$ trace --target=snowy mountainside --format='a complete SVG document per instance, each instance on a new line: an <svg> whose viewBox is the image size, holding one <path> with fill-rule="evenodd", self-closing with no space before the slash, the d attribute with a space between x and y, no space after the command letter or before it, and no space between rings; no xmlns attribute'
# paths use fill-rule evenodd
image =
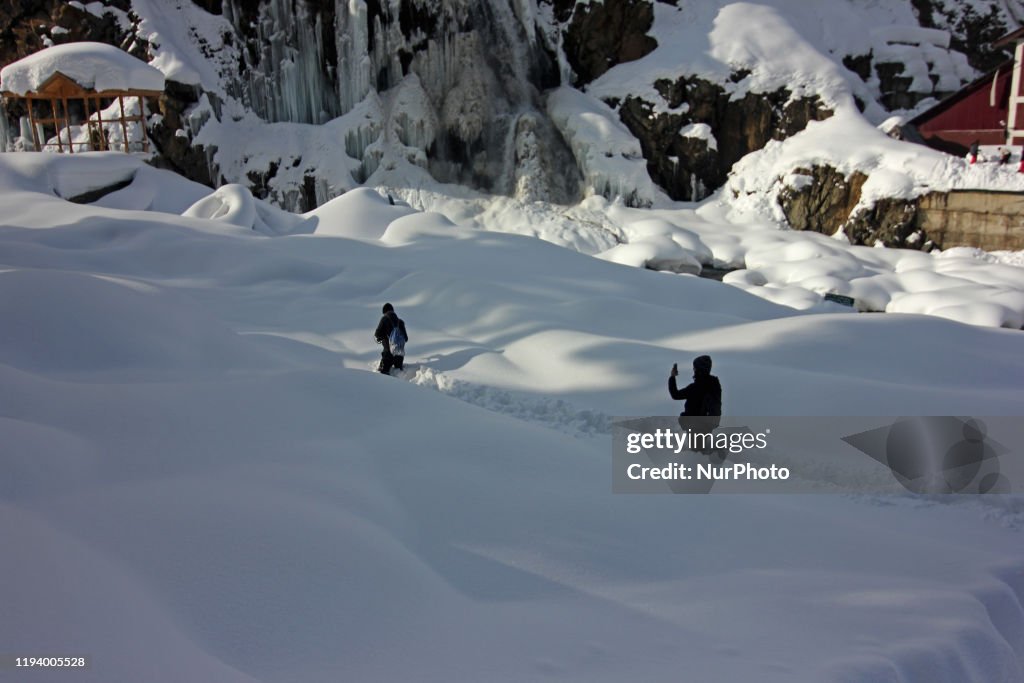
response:
<svg viewBox="0 0 1024 683"><path fill-rule="evenodd" d="M723 185L735 161L775 140L788 138L854 100L873 124L881 123L891 108L909 107L951 91L978 74L997 55L983 42L1015 26L1023 13L1019 0L974 0L970 2L825 0L813 3L782 0L758 3L625 0L594 2L488 0L484 3L431 3L419 0L337 3L320 0L211 0L197 4L184 0L114 0L84 4L35 0L23 14L7 17L11 49L6 62L49 43L80 39L84 30L150 59L172 82L151 131L167 163L196 181L240 183L285 208L307 210L360 183L457 183L492 194L568 204L592 194L648 206L665 198L699 200ZM583 144L574 120L607 106L607 130L625 126L636 140L597 155L602 139ZM624 163L642 160L650 179L619 174ZM251 153L235 141L256 134L262 146ZM554 88L576 88L575 108L566 108L568 99Z"/></svg>
<svg viewBox="0 0 1024 683"><path fill-rule="evenodd" d="M565 203L590 192L647 206L663 196L644 179L633 185L619 173L620 159L638 158L615 153L606 167L586 161L587 150L566 148L577 135L573 119L600 105L581 103L557 116L546 92L561 81L613 105L615 114L640 143L640 153L655 184L674 199L699 199L722 184L733 163L771 140L789 136L855 98L876 125L886 117L878 67L865 80L844 66L844 58L868 55L878 64L902 64L912 91L928 96L948 92L977 75L965 55L950 48L948 33L918 26L923 11L897 1L864 6L844 0L815 3L811 13L804 3L664 3L632 2L580 3L567 13L564 6L531 2L433 6L409 0L379 7L358 3L333 15L336 32L330 32L331 13L306 4L261 3L254 20L258 35L250 36L240 18L246 13L228 3L223 13L249 47L239 56L248 66L241 78L228 74L221 89L265 120L315 124L345 114L369 96L373 113L346 137L345 152L359 162L352 181L377 183L410 176L413 183L425 168L430 179L471 185L493 194L514 195L524 186L516 180L535 166L553 169L551 177L574 179L573 165L586 175L580 187L533 183L524 199ZM290 160L282 155L244 155L245 170L224 177L233 183L261 178L261 196L275 197L277 187L299 185L295 170L276 177ZM349 178L302 160L303 183L327 184L316 203L344 188ZM591 83L573 70L618 47L606 62L622 61ZM237 147L208 134L200 144L217 150L214 160L237 168ZM990 2L991 25L1013 26L1009 6ZM272 28L281 47L270 50L261 36ZM700 139L688 133L695 124L708 130ZM274 18L311 13L306 22ZM386 97L388 90L409 91L406 97ZM293 191L285 202L286 208L295 208ZM592 27L587 19L609 15Z"/></svg>
<svg viewBox="0 0 1024 683"><path fill-rule="evenodd" d="M976 683L1024 678L1022 514L1017 497L914 499L885 496L611 496L606 433L609 415L671 411L663 383L670 364L711 352L730 413L1018 414L1023 408L1021 334L922 316L807 315L716 282L616 265L534 239L458 227L440 214L417 212L368 188L352 191L301 217L277 213L236 185L209 191L126 155L0 155L0 335L1 537L19 547L2 565L0 640L22 652L53 642L93 658L81 681L223 681L452 680L664 680L684 669L703 678L786 683L881 680ZM382 301L392 301L410 329L407 381L371 372L380 350L371 339ZM95 204L75 205L61 198L127 178L130 185Z"/></svg>
<svg viewBox="0 0 1024 683"><path fill-rule="evenodd" d="M1024 175L990 164L977 165L887 136L895 104L888 76L902 74L905 95L921 104L974 77L993 54L969 51L970 37L997 34L1020 19L1018 0L974 0L968 3L839 0L762 2L547 2L494 0L484 3L257 1L138 0L130 4L67 5L53 20L67 23L76 14L119 28L121 45L163 70L169 85L148 130L160 151L157 161L192 179L226 188L195 212L208 217L222 210L266 233L293 232L303 221L265 219L269 206L310 211L361 185L378 188L418 209L438 210L460 226L530 235L619 263L694 275L706 268L733 270L726 282L802 310L831 310L824 294L852 295L859 310L926 313L989 326L1020 327L1024 319L1021 282L1007 263L1019 263L1019 255L948 251L945 257L923 258L902 252L879 255L844 244L933 247L911 219L922 196L958 189L1024 190ZM764 245L808 240L811 247L774 251L765 262ZM836 238L778 233L788 227L816 230ZM673 200L707 197L700 208ZM903 270L943 273L942 277L904 275ZM52 31L49 42L71 34ZM836 257L812 264L824 252Z"/></svg>

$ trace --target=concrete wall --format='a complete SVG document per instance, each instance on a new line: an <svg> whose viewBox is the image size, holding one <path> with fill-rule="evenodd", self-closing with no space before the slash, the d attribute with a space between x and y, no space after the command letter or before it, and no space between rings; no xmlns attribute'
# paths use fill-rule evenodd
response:
<svg viewBox="0 0 1024 683"><path fill-rule="evenodd" d="M917 216L918 227L924 231L927 238L945 248L960 246L979 247L986 250L1024 250L1024 193L956 190L948 193L932 193L921 198Z"/></svg>

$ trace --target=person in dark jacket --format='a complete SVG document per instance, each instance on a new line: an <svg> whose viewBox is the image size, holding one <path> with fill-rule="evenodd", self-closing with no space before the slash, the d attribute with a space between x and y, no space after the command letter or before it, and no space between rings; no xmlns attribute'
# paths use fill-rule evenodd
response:
<svg viewBox="0 0 1024 683"><path fill-rule="evenodd" d="M976 140L970 145L969 150L969 163L973 165L978 161L978 157L980 152L980 141Z"/></svg>
<svg viewBox="0 0 1024 683"><path fill-rule="evenodd" d="M375 340L383 346L380 363L377 370L383 374L390 374L392 367L402 370L404 362L404 355L397 355L392 353L389 339L393 330L397 326L407 341L408 337L404 321L399 319L391 303L385 303L382 310L383 314L377 326L374 334Z"/></svg>
<svg viewBox="0 0 1024 683"><path fill-rule="evenodd" d="M709 436L720 425L722 399L722 389L718 378L710 374L712 361L708 355L702 355L693 360L693 381L681 390L677 386L678 367L674 364L668 381L669 393L674 400L685 400L684 410L678 419L681 430ZM705 440L698 450L706 455L713 455L723 462L726 456L726 451L717 450L711 442Z"/></svg>
<svg viewBox="0 0 1024 683"><path fill-rule="evenodd" d="M693 360L693 382L682 389L677 388L678 367L674 364L668 381L669 393L674 400L685 400L684 409L680 416L686 417L714 415L720 414L722 390L719 380L716 376L710 374L712 363L711 358L705 354Z"/></svg>

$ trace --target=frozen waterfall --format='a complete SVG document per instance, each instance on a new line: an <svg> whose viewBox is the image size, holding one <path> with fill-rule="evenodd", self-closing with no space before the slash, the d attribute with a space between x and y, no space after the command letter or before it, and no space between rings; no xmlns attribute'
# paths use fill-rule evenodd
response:
<svg viewBox="0 0 1024 683"><path fill-rule="evenodd" d="M345 140L348 153L358 152L365 173L387 164L389 155L424 166L438 181L466 184L491 192L566 203L578 198L580 175L573 153L547 115L541 92L560 83L558 48L537 25L539 14L536 0L453 0L442 3L426 0L262 0L256 5L230 0L224 13L241 37L245 74L236 85L242 100L265 121L320 124L348 113L373 93L380 95L382 125L378 140Z"/></svg>

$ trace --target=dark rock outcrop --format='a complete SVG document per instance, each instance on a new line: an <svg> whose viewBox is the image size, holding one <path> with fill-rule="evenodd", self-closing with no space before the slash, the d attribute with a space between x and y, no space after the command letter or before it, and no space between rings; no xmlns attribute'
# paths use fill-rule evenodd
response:
<svg viewBox="0 0 1024 683"><path fill-rule="evenodd" d="M871 208L860 210L848 220L844 232L853 244L870 245L881 243L889 247L906 247L918 249L926 242L922 239L915 240L907 239L918 230L918 200L888 198L877 199Z"/></svg>
<svg viewBox="0 0 1024 683"><path fill-rule="evenodd" d="M825 234L833 234L846 224L855 206L859 203L863 185L868 177L857 171L848 177L831 166L815 166L811 169L799 168L794 170L793 174L805 178L798 188L788 187L780 192L778 201L790 226L797 230L809 230Z"/></svg>
<svg viewBox="0 0 1024 683"><path fill-rule="evenodd" d="M791 98L789 91L782 89L769 93L751 93L734 100L723 86L695 77L684 76L674 81L660 80L655 85L671 110L657 113L652 105L638 98L627 98L619 108L621 120L640 141L651 177L675 200L699 200L723 184L733 164L748 153L761 149L771 140L785 139L804 129L810 121L826 119L833 114L815 98ZM712 149L701 137L684 136L679 133L691 124L707 124L715 138L716 144ZM738 73L735 80L742 80L746 74Z"/></svg>
<svg viewBox="0 0 1024 683"><path fill-rule="evenodd" d="M842 229L853 244L870 245L880 242L888 246L920 248L924 240L910 241L909 237L918 230L917 212L918 200L880 199L871 207L857 209L867 177L858 171L846 176L831 166L815 166L810 169L804 168L796 169L793 173L806 179L798 188L788 188L779 193L778 201L790 226L797 230L809 230L830 235Z"/></svg>
<svg viewBox="0 0 1024 683"><path fill-rule="evenodd" d="M1002 3L997 0L988 0L987 8L981 3L966 3L953 0L910 0L921 26L946 31L950 34L950 49L965 55L970 65L981 73L988 72L1012 57L1012 50L1007 47L993 47L993 43L1011 29ZM951 90L938 90L933 87L930 92L917 92L909 90L913 81L902 63L879 61L877 56L870 53L843 56L842 63L867 83L878 86L880 92L879 101L888 111L914 109L920 102L930 97L940 100L952 94ZM936 86L940 80L939 75L933 73L930 78Z"/></svg>
<svg viewBox="0 0 1024 683"><path fill-rule="evenodd" d="M878 102L888 111L911 110L924 100L930 98L940 100L952 94L950 90L940 90L936 88L940 79L938 74L931 74L932 87L930 91L917 91L911 90L915 78L907 73L906 65L901 62L888 62L876 61L874 54L869 52L863 55L843 57L843 64L861 78L865 83L876 83L879 90Z"/></svg>
<svg viewBox="0 0 1024 683"><path fill-rule="evenodd" d="M987 11L980 11L974 4L953 0L910 0L920 24L925 27L949 30L951 35L950 47L966 55L971 67L986 73L1013 56L1009 47L996 48L991 44L1012 30L1005 20L999 2L990 1Z"/></svg>
<svg viewBox="0 0 1024 683"><path fill-rule="evenodd" d="M863 81L867 81L871 76L872 54L869 53L860 55L847 55L843 57L842 64L848 69L859 76Z"/></svg>
<svg viewBox="0 0 1024 683"><path fill-rule="evenodd" d="M576 74L576 85L583 85L592 81L617 64L636 60L651 52L657 45L655 39L647 34L654 21L653 5L650 0L610 0L606 2L582 4L569 9L567 2L556 2L556 12L560 19L567 22L563 45L566 58Z"/></svg>
<svg viewBox="0 0 1024 683"><path fill-rule="evenodd" d="M201 146L193 145L191 139L185 132L188 128L185 121L185 115L189 108L198 102L200 91L197 87L183 85L169 80L166 85L164 94L157 100L149 102L149 109L158 111L160 115L159 122L149 127L149 135L158 154L154 157L153 164L158 167L166 168L197 182L214 187L219 179L212 177L207 150Z"/></svg>
<svg viewBox="0 0 1024 683"><path fill-rule="evenodd" d="M901 63L880 62L875 65L875 71L878 78L881 94L879 99L882 105L889 111L912 109L923 100L930 97L941 99L952 93L935 91L929 92L915 92L910 89L914 79L905 74L905 65Z"/></svg>
<svg viewBox="0 0 1024 683"><path fill-rule="evenodd" d="M124 46L129 35L122 28L113 13L106 13L98 16L60 0L38 0L27 2L12 0L0 0L0 67L43 49L46 45L44 38L58 44L88 40ZM130 0L112 0L106 4L115 10L126 12L130 9ZM63 32L52 33L53 27L59 27Z"/></svg>

